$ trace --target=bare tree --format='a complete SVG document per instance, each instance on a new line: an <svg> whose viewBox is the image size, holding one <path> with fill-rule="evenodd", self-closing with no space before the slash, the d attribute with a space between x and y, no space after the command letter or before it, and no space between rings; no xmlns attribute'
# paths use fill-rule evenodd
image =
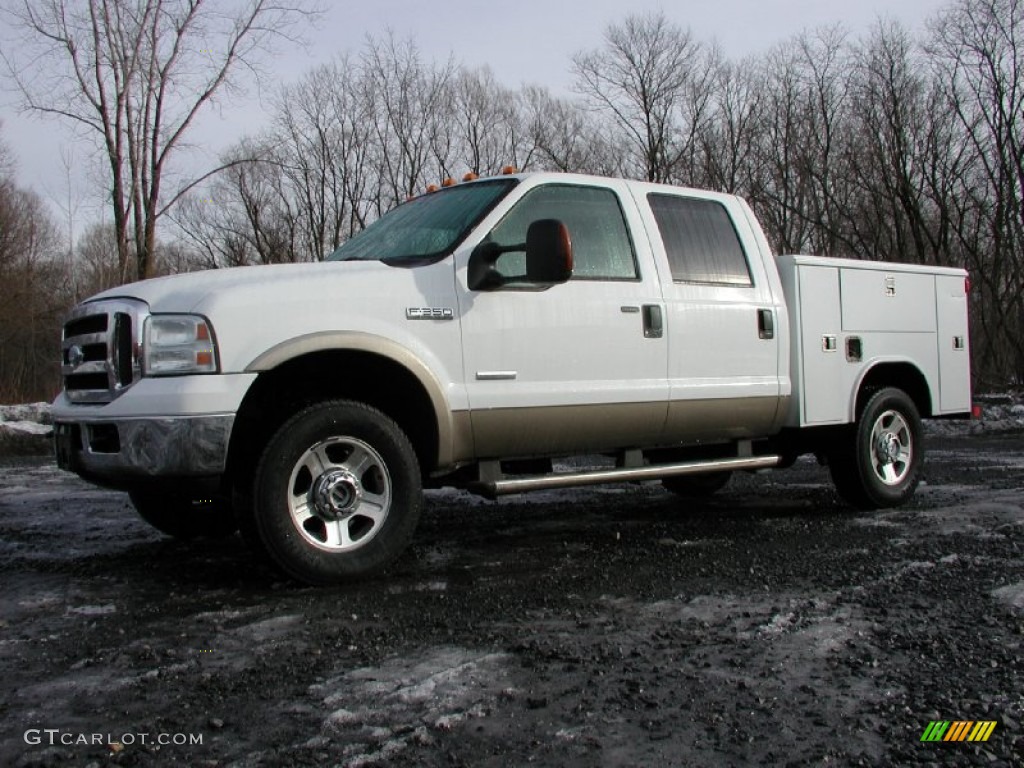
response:
<svg viewBox="0 0 1024 768"><path fill-rule="evenodd" d="M651 181L666 181L671 178L674 167L689 146L678 139L688 131L679 125L687 105L687 89L695 80L700 81L706 76L705 47L691 33L670 22L663 13L628 16L621 25L610 25L605 32L605 43L602 48L578 53L573 60L573 69L577 79L576 88L592 108L610 115L636 154L636 173ZM699 108L696 115L689 115L690 125L704 113ZM700 96L698 87L690 91Z"/></svg>
<svg viewBox="0 0 1024 768"><path fill-rule="evenodd" d="M434 183L453 172L454 158L443 146L450 146L451 134L447 126L450 86L457 70L452 60L440 65L425 65L414 41L401 42L390 32L381 39L368 38L362 57L361 79L367 104L373 104L374 156L369 159L381 184L376 197L374 214L379 215L411 195L419 193L429 183Z"/></svg>
<svg viewBox="0 0 1024 768"><path fill-rule="evenodd" d="M759 73L762 83L757 115L759 128L752 152L748 191L776 246L781 252L816 252L832 255L851 255L852 247L844 238L841 215L850 195L843 148L848 137L843 132L848 110L847 54L844 32L835 26L801 34L771 50L762 60Z"/></svg>
<svg viewBox="0 0 1024 768"><path fill-rule="evenodd" d="M798 253L810 247L810 226L806 214L807 185L797 165L805 141L804 112L799 64L788 46L777 46L762 58L756 70L762 84L757 119L759 129L749 157L747 170L748 180L747 193L775 250L784 253Z"/></svg>
<svg viewBox="0 0 1024 768"><path fill-rule="evenodd" d="M381 182L373 176L374 159L382 153L374 146L376 112L365 101L365 88L360 75L346 56L308 72L298 83L282 87L274 99L275 111L271 127L261 139L245 139L224 156L224 162L233 166L203 189L185 199L173 218L203 255L208 266L235 266L252 263L320 260L365 225L373 215Z"/></svg>
<svg viewBox="0 0 1024 768"><path fill-rule="evenodd" d="M964 145L950 110L942 107L926 58L903 26L892 22L879 22L855 49L850 76L851 85L850 122L853 127L845 149L851 159L847 173L857 192L843 210L850 239L860 253L874 259L898 258L919 263L954 264L951 221L955 181L964 168Z"/></svg>
<svg viewBox="0 0 1024 768"><path fill-rule="evenodd" d="M258 260L252 244L254 236L249 221L236 198L236 189L229 175L237 169L232 169L228 173L218 176L204 192L194 191L183 200L172 215L183 238L193 247L199 267L207 269L254 265Z"/></svg>
<svg viewBox="0 0 1024 768"><path fill-rule="evenodd" d="M1024 383L1024 77L1024 3L1019 0L960 0L936 18L929 46L940 67L946 93L946 108L955 114L963 127L965 142L971 154L971 168L958 192L962 202L956 233L982 300L976 304L977 337L981 340L980 371L991 384Z"/></svg>
<svg viewBox="0 0 1024 768"><path fill-rule="evenodd" d="M358 71L348 57L342 57L329 64L312 70L296 84L282 89L277 99L274 134L280 166L289 195L293 196L302 214L298 246L303 260L319 260L364 226L368 215L365 199L368 190L374 110L366 101Z"/></svg>
<svg viewBox="0 0 1024 768"><path fill-rule="evenodd" d="M116 245L117 235L115 226L110 222L94 224L88 227L79 238L75 250L75 259L77 270L76 278L83 295L91 295L120 285L122 281L120 272Z"/></svg>
<svg viewBox="0 0 1024 768"><path fill-rule="evenodd" d="M12 153L8 145L0 139L0 183L9 182L13 181L16 164ZM0 119L0 129L3 129L3 121Z"/></svg>
<svg viewBox="0 0 1024 768"><path fill-rule="evenodd" d="M0 294L0 401L21 401L52 396L56 388L58 349L54 328L68 301L59 258L60 239L57 228L49 216L41 199L36 193L18 187L13 181L14 159L4 142L0 142L0 285L4 286Z"/></svg>
<svg viewBox="0 0 1024 768"><path fill-rule="evenodd" d="M523 91L520 99L530 143L533 148L534 167L541 170L586 173L615 176L628 175L629 160L621 142L617 142L595 112L586 109L573 101L553 96L545 87L528 86Z"/></svg>
<svg viewBox="0 0 1024 768"><path fill-rule="evenodd" d="M74 0L10 0L4 13L21 35L17 49L4 55L5 63L22 96L25 109L62 118L98 140L109 168L110 194L121 280L143 278L153 274L158 220L197 179L165 201L163 185L168 169L200 112L235 82L239 70L256 71L261 54L307 15L301 0L290 6L267 0L93 0L82 3Z"/></svg>
<svg viewBox="0 0 1024 768"><path fill-rule="evenodd" d="M209 266L233 266L292 262L308 260L301 247L306 203L296 195L287 175L287 159L276 135L270 134L267 138L243 140L228 156L230 167L216 179L208 193L194 196L185 204L176 219L186 234L199 243L207 241L205 249Z"/></svg>
<svg viewBox="0 0 1024 768"><path fill-rule="evenodd" d="M524 124L517 94L497 83L491 70L485 67L477 70L460 69L453 82L453 131L456 135L457 145L455 154L457 162L467 170L478 175L489 175L499 172L503 166L511 165L521 169L529 168L534 149Z"/></svg>
<svg viewBox="0 0 1024 768"><path fill-rule="evenodd" d="M763 84L759 75L756 61L747 59L736 63L724 62L717 68L713 87L716 97L714 112L709 121L710 125L700 136L704 144L702 154L706 166L703 175L709 187L736 194L747 194L750 183L750 162L759 130L760 102Z"/></svg>

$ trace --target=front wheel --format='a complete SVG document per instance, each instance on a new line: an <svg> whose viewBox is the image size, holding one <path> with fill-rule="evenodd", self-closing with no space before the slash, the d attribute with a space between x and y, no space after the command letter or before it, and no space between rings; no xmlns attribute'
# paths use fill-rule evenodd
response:
<svg viewBox="0 0 1024 768"><path fill-rule="evenodd" d="M873 394L867 402L855 425L851 426L839 445L828 457L831 476L839 494L852 505L865 510L900 506L912 496L919 482L924 455L923 436L920 416L912 400L901 389L885 388Z"/></svg>
<svg viewBox="0 0 1024 768"><path fill-rule="evenodd" d="M288 574L309 584L328 584L377 572L398 557L410 540L422 508L422 485L417 457L409 441L395 422L376 409L352 401L330 401L306 408L287 421L269 441L257 467L253 510L256 530L270 557Z"/></svg>

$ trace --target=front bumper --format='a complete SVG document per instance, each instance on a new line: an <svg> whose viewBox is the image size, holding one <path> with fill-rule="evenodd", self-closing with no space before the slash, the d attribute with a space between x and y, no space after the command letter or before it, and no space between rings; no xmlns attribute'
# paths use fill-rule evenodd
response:
<svg viewBox="0 0 1024 768"><path fill-rule="evenodd" d="M128 489L147 479L160 479L210 477L222 474L225 469L231 432L235 416L231 414L170 418L142 418L118 421L86 422L54 422L55 449L58 466L95 482L112 487Z"/></svg>
<svg viewBox="0 0 1024 768"><path fill-rule="evenodd" d="M58 465L100 485L128 490L144 485L152 487L160 481L173 481L188 478L214 478L224 474L235 415L256 375L252 374L217 375L156 378L143 378L122 396L107 404L75 404L63 392L53 404L54 439Z"/></svg>

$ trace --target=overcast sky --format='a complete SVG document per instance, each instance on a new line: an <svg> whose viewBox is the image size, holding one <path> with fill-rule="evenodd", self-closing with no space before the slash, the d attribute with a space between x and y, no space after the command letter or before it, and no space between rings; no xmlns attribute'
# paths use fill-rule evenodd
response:
<svg viewBox="0 0 1024 768"><path fill-rule="evenodd" d="M863 33L880 17L897 19L919 31L928 17L950 4L950 0L654 0L518 0L510 2L471 0L373 0L358 2L324 0L328 11L315 30L307 33L308 45L280 51L268 66L274 78L263 85L266 90L298 78L311 67L342 51L358 51L368 35L380 35L390 27L400 38L414 37L425 59L443 60L452 55L457 62L473 67L489 65L500 82L512 88L527 83L545 84L557 93L568 93L571 83L570 57L577 51L601 46L603 29L633 13L663 10L672 21L689 28L701 41L717 40L730 59L758 53L805 29L841 22L854 36ZM66 175L60 159L62 150L73 155L76 197L83 197L89 184L83 173L91 147L73 142L59 123L17 114L9 92L0 92L0 135L17 158L19 181L51 199L66 199ZM238 101L226 107L223 118L207 117L193 138L199 139L200 149L212 164L218 152L257 127L264 111L254 90L244 103ZM93 220L96 215L82 210L78 216ZM199 156L190 162L199 165L205 161Z"/></svg>

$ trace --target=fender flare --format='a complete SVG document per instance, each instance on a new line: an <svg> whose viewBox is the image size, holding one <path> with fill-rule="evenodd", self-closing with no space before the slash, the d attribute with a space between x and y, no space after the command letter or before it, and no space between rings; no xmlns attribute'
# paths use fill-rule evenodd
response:
<svg viewBox="0 0 1024 768"><path fill-rule="evenodd" d="M424 389L430 399L438 429L437 464L440 468L455 463L457 432L455 422L441 383L430 367L419 357L405 347L387 338L369 333L352 331L326 331L303 335L280 343L260 354L244 368L246 373L257 373L271 370L293 359L312 353L330 351L352 351L369 353L388 359L409 371Z"/></svg>
<svg viewBox="0 0 1024 768"><path fill-rule="evenodd" d="M848 404L847 412L849 423L856 423L858 401L865 382L878 367L889 366L905 366L913 370L920 378L923 383L929 400L934 403L935 390L934 383L922 369L918 362L905 357L887 356L883 356L869 359L858 373L851 391L851 398ZM908 395L913 399L913 393L908 391ZM927 418L926 414L921 413L922 418Z"/></svg>

